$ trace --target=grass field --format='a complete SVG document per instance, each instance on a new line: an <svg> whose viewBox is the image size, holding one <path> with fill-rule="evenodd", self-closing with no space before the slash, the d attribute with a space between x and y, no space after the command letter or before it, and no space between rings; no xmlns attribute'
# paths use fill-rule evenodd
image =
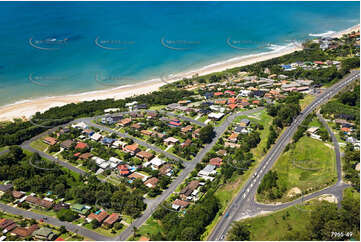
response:
<svg viewBox="0 0 361 242"><path fill-rule="evenodd" d="M304 98L300 100L300 105L302 110L310 104L315 98L315 96L307 94Z"/></svg>
<svg viewBox="0 0 361 242"><path fill-rule="evenodd" d="M278 161L272 169L278 172L279 179L279 183L286 187L287 189L280 201L284 201L292 199L286 195L292 188L296 189L296 188L300 189L303 193L307 193L307 191L318 190L332 183L336 180L336 161L332 145L326 146L324 142L304 136L296 143L295 147L282 154ZM265 201L262 196L257 195L257 198L262 201Z"/></svg>
<svg viewBox="0 0 361 242"><path fill-rule="evenodd" d="M251 237L250 240L259 241L275 241L282 240L288 231L305 231L307 222L310 220L310 210L320 201L314 200L309 202L309 205L304 205L301 207L296 207L294 206L274 213L247 219L244 220L240 223L249 225L249 229L251 233Z"/></svg>
<svg viewBox="0 0 361 242"><path fill-rule="evenodd" d="M44 150L48 148L49 145L48 145L43 142L42 143L42 138L38 139L37 139L30 144L30 146L36 149L44 152Z"/></svg>

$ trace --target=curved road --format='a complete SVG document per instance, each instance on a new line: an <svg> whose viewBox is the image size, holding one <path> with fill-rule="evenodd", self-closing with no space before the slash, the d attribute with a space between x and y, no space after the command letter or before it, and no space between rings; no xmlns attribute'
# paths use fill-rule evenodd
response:
<svg viewBox="0 0 361 242"><path fill-rule="evenodd" d="M315 99L311 104L306 107L298 117L296 117L292 123L278 139L259 166L253 176L249 178L245 185L229 206L225 213L225 214L215 227L208 239L212 241L217 240L224 240L232 222L239 219L241 213L245 216L253 216L262 209L257 206L254 200L254 195L255 195L259 184L263 177L271 168L283 151L286 146L291 140L298 127L307 116L309 114L319 106L325 102L326 102L335 95L343 88L353 81L359 78L359 71L353 71L343 79L326 90ZM334 187L337 191L337 193L344 188L343 182L338 182ZM270 211L277 211L278 207L273 207ZM303 200L295 200L300 202Z"/></svg>

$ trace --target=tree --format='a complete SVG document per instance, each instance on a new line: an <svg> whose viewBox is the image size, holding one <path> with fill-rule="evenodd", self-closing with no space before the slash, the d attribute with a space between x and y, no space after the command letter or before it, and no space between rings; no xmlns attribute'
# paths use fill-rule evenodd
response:
<svg viewBox="0 0 361 242"><path fill-rule="evenodd" d="M56 213L58 219L62 221L66 221L71 222L76 219L78 218L78 214L74 212L69 209L66 209L64 208L60 210Z"/></svg>
<svg viewBox="0 0 361 242"><path fill-rule="evenodd" d="M230 233L227 239L231 241L245 241L250 240L250 232L248 226L239 222L234 222L236 223L233 223Z"/></svg>
<svg viewBox="0 0 361 242"><path fill-rule="evenodd" d="M213 127L210 125L208 125L202 128L201 129L199 133L199 137L202 142L208 144L206 143L210 143L215 136L215 133Z"/></svg>

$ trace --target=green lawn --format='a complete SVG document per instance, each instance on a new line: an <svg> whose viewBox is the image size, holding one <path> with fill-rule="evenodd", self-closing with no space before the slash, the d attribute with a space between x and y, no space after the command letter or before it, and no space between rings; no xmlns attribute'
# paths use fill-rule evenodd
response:
<svg viewBox="0 0 361 242"><path fill-rule="evenodd" d="M273 241L284 240L284 237L288 231L305 231L307 222L310 218L310 210L314 207L316 203L320 203L316 200L308 202L309 205L305 205L296 207L294 206L277 212L243 220L241 223L249 225L249 229L251 233L251 237L250 240L257 241Z"/></svg>
<svg viewBox="0 0 361 242"><path fill-rule="evenodd" d="M336 163L334 151L332 146L326 146L324 142L313 139L307 136L303 136L296 144L294 150L293 148L282 154L278 161L272 169L278 172L279 179L279 183L286 187L286 191L280 201L284 201L292 199L291 196L287 196L287 194L292 188L299 189L304 193L311 192L311 190L318 190L331 184L336 181ZM258 199L265 201L262 195L257 195Z"/></svg>
<svg viewBox="0 0 361 242"><path fill-rule="evenodd" d="M155 105L157 106L153 106L148 109L150 110L161 110L167 106L165 105Z"/></svg>
<svg viewBox="0 0 361 242"><path fill-rule="evenodd" d="M315 96L307 94L304 98L300 100L300 105L302 110L310 104L315 98Z"/></svg>
<svg viewBox="0 0 361 242"><path fill-rule="evenodd" d="M137 236L134 238L133 234L128 240L137 240L142 236L144 236L148 238L152 235L156 235L158 233L163 233L162 230L162 229L157 220L156 220L152 217L150 217L139 229L137 232Z"/></svg>
<svg viewBox="0 0 361 242"><path fill-rule="evenodd" d="M36 149L44 152L44 150L48 148L49 145L48 145L43 142L42 143L42 138L41 138L39 139L38 139L34 141L31 144L30 142L30 146Z"/></svg>

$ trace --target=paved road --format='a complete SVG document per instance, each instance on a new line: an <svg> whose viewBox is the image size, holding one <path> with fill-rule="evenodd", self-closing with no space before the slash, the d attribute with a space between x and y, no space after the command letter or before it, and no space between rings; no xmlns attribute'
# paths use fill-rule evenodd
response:
<svg viewBox="0 0 361 242"><path fill-rule="evenodd" d="M171 184L168 189L164 191L161 195L154 199L147 201L147 208L141 217L134 221L131 226L128 227L120 236L116 237L116 240L125 240L131 235L133 226L140 227L152 214L157 207L172 194L175 190L188 176L195 168L197 164L201 162L204 157L211 149L215 145L217 141L222 135L235 118L242 115L246 115L257 112L264 108L259 108L251 110L230 115L221 125L215 129L216 135L212 142L206 145L197 155L192 161L187 163L190 164L186 166L180 174Z"/></svg>
<svg viewBox="0 0 361 242"><path fill-rule="evenodd" d="M50 216L42 215L29 211L22 209L17 208L7 205L0 203L0 209L4 211L9 213L14 214L33 219L38 220L46 218L45 223L53 225L58 227L63 226L65 226L67 230L95 240L104 241L108 241L113 239L110 238L94 232L85 228L71 223L65 222L63 222L57 219Z"/></svg>
<svg viewBox="0 0 361 242"><path fill-rule="evenodd" d="M295 118L293 122L278 139L259 166L253 176L249 178L245 185L234 199L229 207L226 211L227 215L222 217L218 224L216 225L208 239L212 241L217 240L224 240L232 222L239 218L239 214L246 211L250 216L255 214L254 211L258 209L254 199L258 186L263 177L273 165L281 154L286 146L291 140L298 127L307 116L309 114L324 102L326 102L340 91L344 87L353 81L359 78L359 71L354 71L343 79L326 90L315 99L312 103L305 108L299 116ZM343 183L337 183L337 193L339 193L339 189L343 188ZM274 207L271 211L276 211L278 207Z"/></svg>
<svg viewBox="0 0 361 242"><path fill-rule="evenodd" d="M342 182L342 175L341 160L340 149L338 141L336 137L328 125L328 124L326 121L318 111L316 114L319 119L323 125L327 130L332 140L336 157L336 163L338 179L338 183Z"/></svg>

